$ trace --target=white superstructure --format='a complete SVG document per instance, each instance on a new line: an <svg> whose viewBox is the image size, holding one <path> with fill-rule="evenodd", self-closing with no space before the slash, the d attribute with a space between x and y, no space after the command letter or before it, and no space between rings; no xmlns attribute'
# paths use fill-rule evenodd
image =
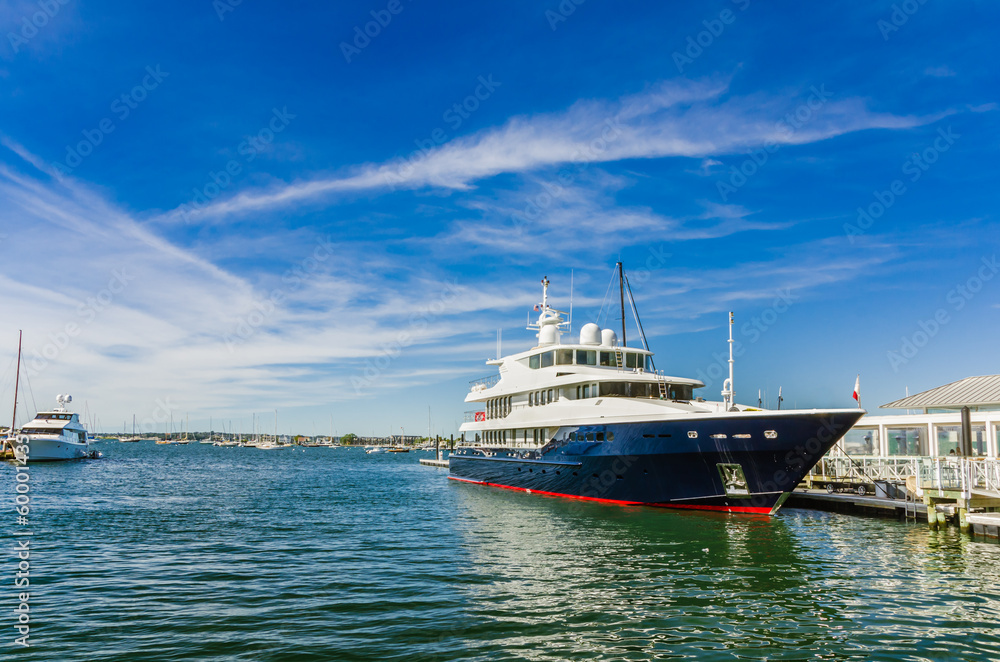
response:
<svg viewBox="0 0 1000 662"><path fill-rule="evenodd" d="M473 383L465 402L481 404L482 410L466 413L466 421L461 427L467 442L525 448L542 447L559 428L568 424L593 425L714 416L732 409L743 412L757 411L752 408L732 404L731 380L726 380L726 401L709 402L694 396L694 389L705 386L700 380L667 375L654 369L651 351L620 345L615 331L588 322L570 343L563 343L569 327L563 312L550 307L547 298L548 279L543 279L543 301L536 308L539 312L538 320L527 328L537 331L538 345L526 351L486 362L499 368L499 374Z"/></svg>

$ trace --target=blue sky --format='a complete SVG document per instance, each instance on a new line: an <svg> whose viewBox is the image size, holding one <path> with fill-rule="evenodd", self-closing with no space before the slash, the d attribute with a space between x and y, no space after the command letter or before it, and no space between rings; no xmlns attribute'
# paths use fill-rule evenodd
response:
<svg viewBox="0 0 1000 662"><path fill-rule="evenodd" d="M523 323L547 274L554 305L567 307L572 273L576 327L597 318L616 259L624 259L659 369L708 381L704 396L718 398L728 310L734 310L743 351L736 365L737 401L753 403L762 388L772 404L781 385L787 407L850 406L855 375L861 372L863 403L869 407L967 376L997 373L1000 356L992 333L1000 314L997 270L998 14L996 3L766 3L749 0L696 3L581 2L429 3L419 1L322 3L186 2L153 4L8 1L0 10L0 214L3 408L10 400L18 328L23 329L31 395L40 408L65 391L104 428L117 429L134 415L156 430L189 417L193 428L249 427L253 413L284 431L355 433L426 433L429 407L434 433L450 434L462 420L468 380L487 375L501 327L505 353L533 345Z"/></svg>

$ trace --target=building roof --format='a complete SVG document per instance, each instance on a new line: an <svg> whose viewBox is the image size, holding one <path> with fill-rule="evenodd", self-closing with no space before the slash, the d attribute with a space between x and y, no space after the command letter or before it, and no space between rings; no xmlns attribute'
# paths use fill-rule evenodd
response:
<svg viewBox="0 0 1000 662"><path fill-rule="evenodd" d="M919 409L954 408L993 405L1000 405L1000 375L986 375L966 378L882 405L881 408Z"/></svg>

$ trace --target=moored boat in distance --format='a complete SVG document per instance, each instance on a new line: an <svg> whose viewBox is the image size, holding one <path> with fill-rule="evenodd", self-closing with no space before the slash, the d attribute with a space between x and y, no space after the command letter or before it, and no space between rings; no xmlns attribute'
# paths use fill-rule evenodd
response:
<svg viewBox="0 0 1000 662"><path fill-rule="evenodd" d="M724 382L722 402L709 402L693 393L705 385L697 379L670 376L656 370L643 335L643 348L626 346L624 321L621 344L615 331L586 323L573 343L563 344L569 325L562 312L548 306L548 280L544 279L538 320L527 328L537 331L538 345L523 352L487 361L499 374L474 383L465 401L482 405L460 428L464 435L475 435L475 445L451 452L449 478L465 482L596 501L744 513L774 514L802 478L865 412L860 409L825 409L772 411L735 404L732 385L732 317L730 313L730 377ZM623 318L628 280L618 263Z"/></svg>
<svg viewBox="0 0 1000 662"><path fill-rule="evenodd" d="M86 430L79 420L79 415L68 411L64 406L72 401L72 395L58 395L57 405L53 410L38 412L34 419L22 427L18 434L14 448L16 457L31 462L68 460L86 458L92 456Z"/></svg>

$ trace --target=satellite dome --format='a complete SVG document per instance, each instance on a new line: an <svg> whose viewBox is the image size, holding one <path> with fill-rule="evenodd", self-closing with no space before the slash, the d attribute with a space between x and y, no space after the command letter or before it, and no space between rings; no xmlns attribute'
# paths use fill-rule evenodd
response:
<svg viewBox="0 0 1000 662"><path fill-rule="evenodd" d="M613 347L617 345L617 336L615 331L611 329L603 329L601 332L601 345L607 347Z"/></svg>
<svg viewBox="0 0 1000 662"><path fill-rule="evenodd" d="M601 331L599 325L592 323L588 323L583 326L580 332L580 344L587 345L601 345Z"/></svg>

